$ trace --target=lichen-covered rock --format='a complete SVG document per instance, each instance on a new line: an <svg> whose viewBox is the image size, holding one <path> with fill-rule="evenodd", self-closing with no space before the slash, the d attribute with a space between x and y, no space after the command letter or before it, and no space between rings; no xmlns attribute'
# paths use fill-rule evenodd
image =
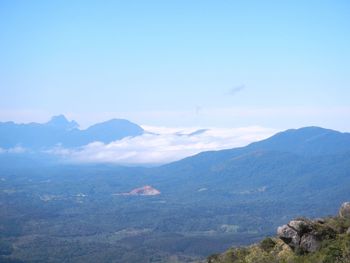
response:
<svg viewBox="0 0 350 263"><path fill-rule="evenodd" d="M277 236L292 248L294 249L298 247L300 242L300 237L297 231L291 227L287 224L288 225L285 225L278 227L277 232Z"/></svg>
<svg viewBox="0 0 350 263"><path fill-rule="evenodd" d="M339 216L345 218L350 219L350 202L344 202L341 206L339 212Z"/></svg>
<svg viewBox="0 0 350 263"><path fill-rule="evenodd" d="M282 240L291 248L295 251L302 253L306 253L313 252L317 251L320 247L322 241L325 240L334 238L336 235L335 231L330 227L324 224L324 222L314 221L307 219L296 219L291 221L286 225L281 226L277 229L277 233L278 237Z"/></svg>
<svg viewBox="0 0 350 263"><path fill-rule="evenodd" d="M301 237L300 246L301 251L310 252L314 252L318 250L320 248L321 242L316 236L310 233L306 233L308 234L305 234Z"/></svg>
<svg viewBox="0 0 350 263"><path fill-rule="evenodd" d="M288 223L288 226L294 229L300 234L306 233L311 231L312 230L311 226L312 222L308 220L304 219L296 219L298 220L293 220Z"/></svg>

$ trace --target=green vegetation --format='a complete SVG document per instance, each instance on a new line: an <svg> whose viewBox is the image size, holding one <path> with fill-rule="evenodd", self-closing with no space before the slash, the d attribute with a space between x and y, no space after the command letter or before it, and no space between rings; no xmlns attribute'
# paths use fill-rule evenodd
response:
<svg viewBox="0 0 350 263"><path fill-rule="evenodd" d="M292 249L279 238L266 238L259 243L248 247L238 248L232 248L221 254L215 254L208 257L208 263L345 263L350 262L350 234L346 232L350 225L350 220L345 218L337 217L330 217L319 223L313 223L313 226L325 229L331 228L337 235L333 235L326 231L322 232L318 232L322 241L320 247L317 251L310 253L299 253L300 251Z"/></svg>
<svg viewBox="0 0 350 263"><path fill-rule="evenodd" d="M276 245L276 243L272 238L268 237L269 238L266 238L260 242L260 248L264 251L269 253Z"/></svg>
<svg viewBox="0 0 350 263"><path fill-rule="evenodd" d="M202 259L217 251L223 251L231 246L249 245L275 233L277 227L290 219L302 214L312 217L334 213L338 205L345 199L350 199L349 185L341 173L342 169L333 170L334 178L329 178L326 185L320 183L327 175L302 165L306 160L290 162L283 155L267 154L254 159L241 160L235 164L235 173L224 172L212 173L209 169L201 170L202 162L192 169L182 170L175 165L157 168L126 168L111 166L35 166L23 167L3 161L0 167L0 239L3 243L1 250L2 260L22 260L26 262L154 262L191 262ZM306 191L298 186L301 182L295 179L286 184L287 178L294 178L299 169L306 169L310 177L315 178L317 174L319 180L311 179L318 189ZM160 196L117 196L112 194L126 192L144 185L151 185L161 191ZM330 225L338 231L343 231L347 225L347 221L330 220ZM256 251L264 251L264 258L269 258L269 251L272 245L270 241L264 241ZM262 185L266 185L270 178L280 178L281 182L269 186L266 191L254 191ZM247 179L244 184L238 181L238 177ZM207 191L197 191L205 186ZM252 174L258 178L252 181ZM291 166L300 167L293 170Z"/></svg>

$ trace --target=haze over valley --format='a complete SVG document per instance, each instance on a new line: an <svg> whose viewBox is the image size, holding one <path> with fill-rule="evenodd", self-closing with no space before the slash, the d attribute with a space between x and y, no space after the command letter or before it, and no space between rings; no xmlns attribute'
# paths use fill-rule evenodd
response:
<svg viewBox="0 0 350 263"><path fill-rule="evenodd" d="M163 261L178 260L184 262L199 260L217 251L224 251L228 246L249 244L275 232L276 227L288 219L301 215L316 217L336 213L337 204L349 198L350 134L317 127L306 127L280 132L266 139L242 147L224 150L202 152L178 161L155 167L125 167L117 163L85 162L70 162L50 152L36 150L56 145L57 134L51 131L44 139L51 144L38 146L17 152L5 150L0 154L1 170L1 210L7 212L2 214L0 220L3 231L3 242L9 248L3 253L19 260L40 261L62 261L83 262L108 261L125 262ZM126 121L115 120L106 123L125 124L135 128L120 135L115 131L114 143L125 140L122 136L142 136L147 132ZM69 128L66 132L80 136L86 140L89 129L80 131ZM106 135L115 127L99 125ZM101 138L98 132L93 134L108 144L108 138ZM41 129L51 129L51 125L44 124ZM180 137L197 135L175 134ZM17 138L25 145L24 137ZM17 227L13 228L14 219Z"/></svg>
<svg viewBox="0 0 350 263"><path fill-rule="evenodd" d="M345 0L225 1L185 1L135 0L131 1L3 0L0 4L0 262L12 263L241 263L350 263L350 2Z"/></svg>

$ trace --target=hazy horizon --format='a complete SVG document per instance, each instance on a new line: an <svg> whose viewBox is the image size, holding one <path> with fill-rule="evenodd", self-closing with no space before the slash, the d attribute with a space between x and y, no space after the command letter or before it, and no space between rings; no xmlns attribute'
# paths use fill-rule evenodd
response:
<svg viewBox="0 0 350 263"><path fill-rule="evenodd" d="M344 0L189 0L168 1L164 0L0 0L0 262L140 263L151 262L213 262L217 263L256 262L348 262L350 258L350 59L350 0Z"/></svg>
<svg viewBox="0 0 350 263"><path fill-rule="evenodd" d="M0 147L0 154L8 153L12 154L41 153L47 154L64 162L71 163L112 163L124 165L159 165L173 162L202 152L211 151L216 151L241 147L245 147L251 143L261 141L285 130L281 130L259 126L247 126L231 128L209 127L178 127L172 127L145 125L138 125L145 131L141 134L128 136L108 142L104 142L100 140L92 140L78 147L70 147L59 142L54 145L44 147L40 149L34 149L18 144L8 148L4 148ZM63 115L59 115L51 117L50 122L41 123L43 126L48 125L58 117L60 125L70 125L74 120L69 120ZM81 131L90 130L85 127L75 126ZM109 134L111 127L104 131ZM106 120L103 125L108 124L110 120ZM80 125L75 121L73 125ZM30 122L27 124L34 124L34 122ZM118 122L118 119L113 119ZM93 125L87 128L94 127Z"/></svg>
<svg viewBox="0 0 350 263"><path fill-rule="evenodd" d="M288 1L281 3L277 1L228 2L178 1L173 3L158 1L108 2L64 1L56 2L34 1L8 1L0 4L0 92L0 121L43 122L53 115L64 114L70 119L76 119L83 127L112 118L124 118L143 125L174 127L218 127L233 128L251 126L259 126L276 129L283 129L307 126L319 126L350 132L350 124L344 121L350 114L350 74L349 3L345 1Z"/></svg>

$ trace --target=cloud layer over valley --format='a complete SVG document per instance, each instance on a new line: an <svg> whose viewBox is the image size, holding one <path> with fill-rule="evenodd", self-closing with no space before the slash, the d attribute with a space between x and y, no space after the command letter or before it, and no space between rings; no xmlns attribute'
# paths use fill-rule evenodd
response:
<svg viewBox="0 0 350 263"><path fill-rule="evenodd" d="M59 156L68 161L83 163L106 163L129 164L160 164L174 161L205 151L227 149L237 147L244 146L252 142L267 138L277 132L277 130L258 126L254 126L237 128L210 128L206 129L194 128L174 128L151 126L143 125L146 133L140 136L133 137L129 137L106 144L99 142L94 142L78 148L71 148L55 147L47 152Z"/></svg>

